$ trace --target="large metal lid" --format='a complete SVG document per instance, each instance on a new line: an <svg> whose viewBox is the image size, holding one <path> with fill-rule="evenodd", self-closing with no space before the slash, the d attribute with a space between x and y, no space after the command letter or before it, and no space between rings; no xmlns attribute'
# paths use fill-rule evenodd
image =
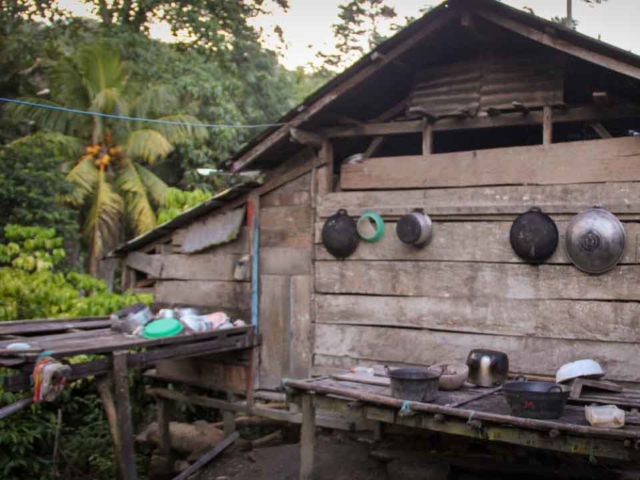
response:
<svg viewBox="0 0 640 480"><path fill-rule="evenodd" d="M565 246L568 257L580 270L593 274L601 274L613 268L620 260L624 252L625 244L625 233L624 226L613 214L602 208L595 207L582 212L575 216L568 225L566 233Z"/></svg>

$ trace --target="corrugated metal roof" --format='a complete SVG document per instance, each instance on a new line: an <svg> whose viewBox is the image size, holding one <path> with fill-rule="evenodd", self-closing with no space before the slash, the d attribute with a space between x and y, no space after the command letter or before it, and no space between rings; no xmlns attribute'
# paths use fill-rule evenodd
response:
<svg viewBox="0 0 640 480"><path fill-rule="evenodd" d="M139 248L152 242L160 239L172 232L190 223L194 220L213 210L221 207L233 200L249 192L260 185L260 183L252 182L248 182L225 190L202 203L186 211L177 217L121 245L107 255L107 257L116 256Z"/></svg>

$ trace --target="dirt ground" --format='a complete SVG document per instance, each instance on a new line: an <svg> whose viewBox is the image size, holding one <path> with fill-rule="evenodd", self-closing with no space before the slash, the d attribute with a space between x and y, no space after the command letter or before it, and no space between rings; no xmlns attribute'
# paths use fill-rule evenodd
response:
<svg viewBox="0 0 640 480"><path fill-rule="evenodd" d="M622 478L609 469L592 469L584 459L566 463L550 458L540 457L535 453L525 451L516 463L503 463L496 461L465 446L463 454L435 450L430 447L431 442L419 439L410 444L400 445L396 439L387 439L381 443L373 443L370 438L359 434L350 434L322 431L317 434L315 480L403 480L493 480L497 479L530 480L557 478L596 479ZM249 451L233 448L225 452L199 473L192 480L297 480L299 472L299 444L283 444ZM407 455L402 460L386 454L390 449ZM433 464L446 460L444 472L441 464ZM470 464L468 459L476 457Z"/></svg>
<svg viewBox="0 0 640 480"><path fill-rule="evenodd" d="M299 472L299 444L285 444L246 452L232 451L220 457L196 478L202 480L297 480ZM386 465L369 457L369 445L339 436L319 434L317 439L316 458L316 480L365 480L372 479L387 480Z"/></svg>

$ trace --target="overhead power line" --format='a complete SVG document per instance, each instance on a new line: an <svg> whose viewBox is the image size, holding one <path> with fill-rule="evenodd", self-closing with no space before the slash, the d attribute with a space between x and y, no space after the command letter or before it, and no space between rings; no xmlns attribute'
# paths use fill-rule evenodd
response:
<svg viewBox="0 0 640 480"><path fill-rule="evenodd" d="M167 120L142 118L123 115L110 114L70 108L21 100L0 97L0 102L23 105L75 114L86 115L119 120L169 125L216 129L230 128L235 129L254 129L270 127L274 127L286 125L283 123L249 124L250 125L234 124L215 124L193 123Z"/></svg>

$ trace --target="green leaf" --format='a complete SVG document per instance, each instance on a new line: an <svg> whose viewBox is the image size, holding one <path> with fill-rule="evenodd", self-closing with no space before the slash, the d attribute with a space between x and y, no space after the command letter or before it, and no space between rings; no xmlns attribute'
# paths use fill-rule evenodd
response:
<svg viewBox="0 0 640 480"><path fill-rule="evenodd" d="M91 269L94 273L97 269L97 263L107 248L114 246L117 241L120 231L120 217L123 211L123 200L108 182L104 171L99 171L91 206L86 218L83 230L85 237L90 249L91 257L93 264Z"/></svg>
<svg viewBox="0 0 640 480"><path fill-rule="evenodd" d="M131 160L127 158L123 162L117 178L117 185L124 193L126 211L130 224L136 233L138 235L154 228L156 224L156 216L147 193L147 190L138 170Z"/></svg>
<svg viewBox="0 0 640 480"><path fill-rule="evenodd" d="M139 158L151 164L157 160L166 157L171 151L173 147L170 141L158 131L147 129L141 129L129 133L125 148L126 154L132 158Z"/></svg>
<svg viewBox="0 0 640 480"><path fill-rule="evenodd" d="M67 180L74 184L74 189L68 194L62 196L62 200L76 206L80 206L85 202L87 198L95 189L99 179L99 171L92 159L84 159L77 164L67 175Z"/></svg>

